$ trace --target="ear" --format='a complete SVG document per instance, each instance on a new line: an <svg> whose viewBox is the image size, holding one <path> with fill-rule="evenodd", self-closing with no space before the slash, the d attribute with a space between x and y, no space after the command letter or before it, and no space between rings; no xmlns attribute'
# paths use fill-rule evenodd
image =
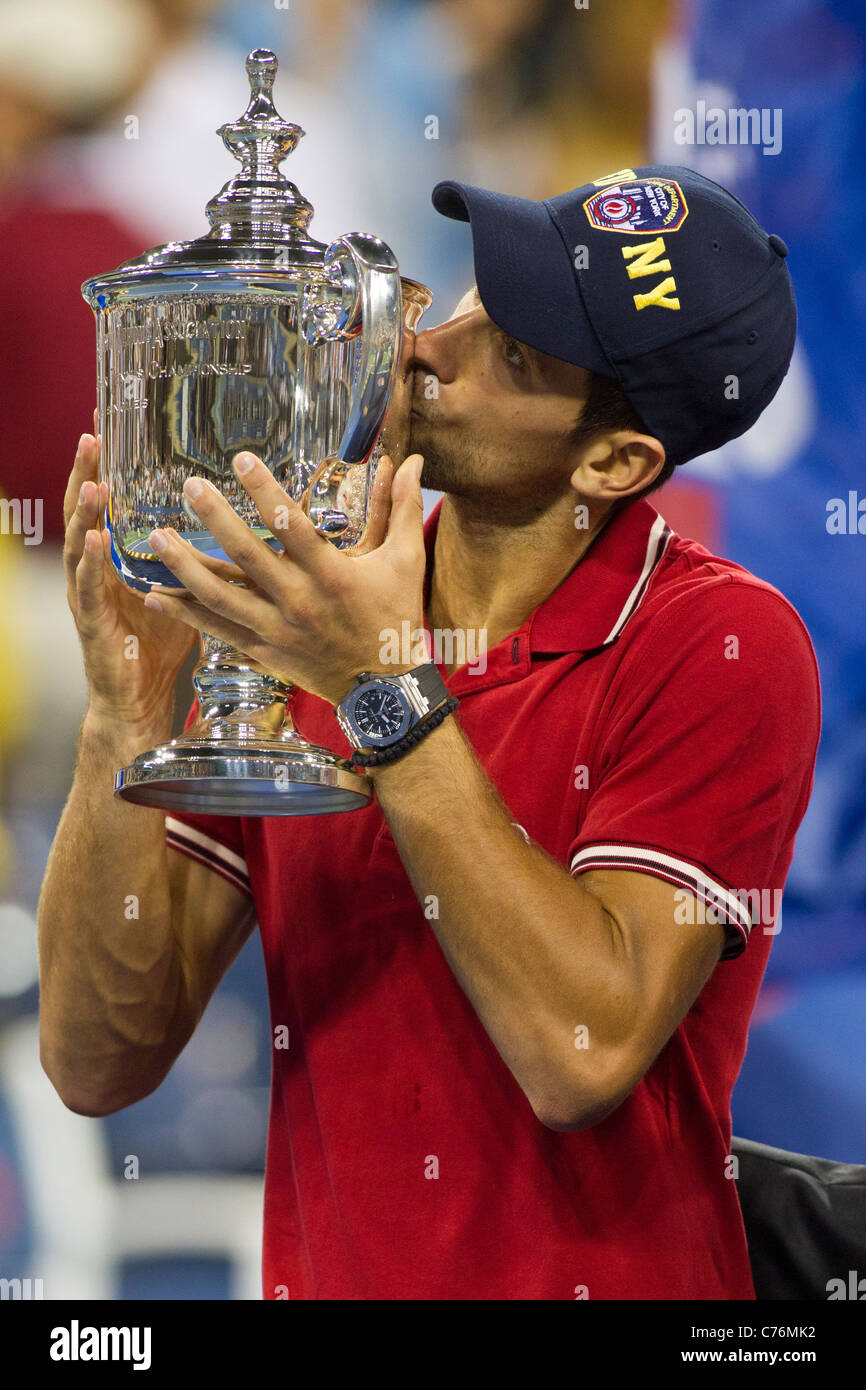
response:
<svg viewBox="0 0 866 1390"><path fill-rule="evenodd" d="M604 501L613 502L642 491L654 481L663 467L666 457L664 446L655 437L628 431L619 431L598 436L584 446L570 479L571 486L582 495Z"/></svg>

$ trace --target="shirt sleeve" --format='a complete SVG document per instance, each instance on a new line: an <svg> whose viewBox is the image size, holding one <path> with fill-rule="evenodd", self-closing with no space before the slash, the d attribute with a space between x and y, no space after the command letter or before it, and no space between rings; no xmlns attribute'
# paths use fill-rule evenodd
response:
<svg viewBox="0 0 866 1390"><path fill-rule="evenodd" d="M628 650L613 680L604 705L604 728L589 773L588 800L568 855L573 876L594 868L621 868L655 875L686 891L726 926L727 941L721 960L740 956L757 921L772 933L796 834L808 803L820 730L820 685L812 643L796 611L775 589L726 576L703 584L697 594L677 598Z"/></svg>
<svg viewBox="0 0 866 1390"><path fill-rule="evenodd" d="M172 812L166 814L166 842L168 846L203 864L251 896L252 892L245 854L242 817L200 814L195 812ZM184 728L189 728L198 712L198 705L195 701L188 714Z"/></svg>

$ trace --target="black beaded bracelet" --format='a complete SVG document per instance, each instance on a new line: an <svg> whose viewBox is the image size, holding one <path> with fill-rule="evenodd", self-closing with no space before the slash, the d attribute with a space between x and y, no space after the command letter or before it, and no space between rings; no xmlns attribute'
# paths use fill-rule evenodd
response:
<svg viewBox="0 0 866 1390"><path fill-rule="evenodd" d="M443 722L445 718L457 708L459 701L457 697L451 696L435 710L424 718L397 742L385 748L365 752L355 751L348 761L361 767L384 764L394 761L408 751Z"/></svg>

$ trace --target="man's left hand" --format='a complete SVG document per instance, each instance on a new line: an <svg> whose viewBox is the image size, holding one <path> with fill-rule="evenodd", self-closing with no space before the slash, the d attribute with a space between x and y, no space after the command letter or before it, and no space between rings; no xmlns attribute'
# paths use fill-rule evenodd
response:
<svg viewBox="0 0 866 1390"><path fill-rule="evenodd" d="M217 489L202 479L188 479L183 490L201 521L241 573L240 582L231 582L169 527L152 532L149 541L156 554L181 582L189 598L161 588L149 593L144 603L234 646L273 674L337 705L345 696L359 672L383 669L382 648L389 631L401 634L407 620L413 633L423 628L423 587L426 561L420 481L421 455L410 455L396 471L387 455L379 461L364 533L357 545L340 551L319 533L299 505L282 489L262 461L248 452L234 458L235 473L282 550L276 551L254 533ZM418 663L410 660L407 664L387 667L396 674Z"/></svg>

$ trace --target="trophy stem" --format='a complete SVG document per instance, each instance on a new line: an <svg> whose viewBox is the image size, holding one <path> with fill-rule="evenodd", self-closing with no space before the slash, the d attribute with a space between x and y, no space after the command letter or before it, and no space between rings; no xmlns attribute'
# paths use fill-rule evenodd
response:
<svg viewBox="0 0 866 1390"><path fill-rule="evenodd" d="M194 722L181 736L162 746L142 754L128 767L115 774L115 790L124 800L168 810L194 810L213 815L256 815L318 814L357 809L369 803L372 789L369 780L332 751L304 740L295 728L291 713L292 689L255 662L219 640L202 633L202 655L192 677L200 709Z"/></svg>
<svg viewBox="0 0 866 1390"><path fill-rule="evenodd" d="M177 742L194 745L204 739L270 743L275 740L303 751L311 747L296 731L291 712L293 689L233 649L203 633L201 659L194 670L192 680L199 703L199 712L194 723Z"/></svg>

